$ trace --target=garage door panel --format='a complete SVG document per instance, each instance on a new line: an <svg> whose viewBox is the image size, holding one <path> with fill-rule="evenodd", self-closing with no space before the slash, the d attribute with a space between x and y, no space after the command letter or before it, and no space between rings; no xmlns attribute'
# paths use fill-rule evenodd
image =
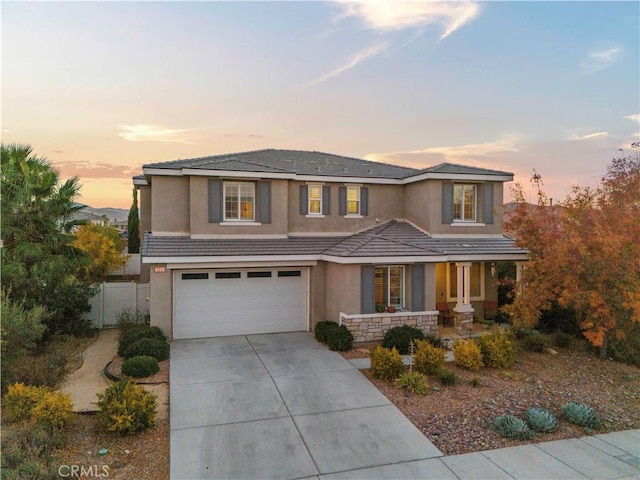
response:
<svg viewBox="0 0 640 480"><path fill-rule="evenodd" d="M174 338L189 338L307 330L308 321L307 304L308 298L307 269L270 269L271 277L263 270L220 271L212 270L199 271L199 275L193 272L174 272ZM234 272L240 272L242 278L219 278L238 274ZM278 271L284 271L286 276L278 276ZM260 272L251 276L248 272ZM205 272L209 278L203 280Z"/></svg>

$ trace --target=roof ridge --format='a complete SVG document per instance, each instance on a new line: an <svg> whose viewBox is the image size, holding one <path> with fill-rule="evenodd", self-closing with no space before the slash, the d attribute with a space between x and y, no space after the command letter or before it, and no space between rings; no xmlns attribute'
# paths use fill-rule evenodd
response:
<svg viewBox="0 0 640 480"><path fill-rule="evenodd" d="M382 236L378 234L374 235L378 237L390 242L414 248L425 251L435 251L431 249L427 249L417 245L405 242L395 239L387 237ZM421 233L426 235L429 237L431 236L429 234L419 229L414 227L413 225L408 222L400 222L393 219L394 224L397 223L404 223L414 228ZM383 229L380 233L384 232L388 228L392 225L390 225Z"/></svg>
<svg viewBox="0 0 640 480"><path fill-rule="evenodd" d="M246 160L240 159L233 159L233 160L250 165L254 165L272 169L274 170L278 170L284 173L290 173L289 170L288 170L278 167L271 165L266 164L253 161Z"/></svg>
<svg viewBox="0 0 640 480"><path fill-rule="evenodd" d="M343 256L347 256L365 245L373 240L378 237L378 232L383 231L396 221L392 219L388 221L383 224L375 226L371 228L355 234L345 239L346 240L352 239L360 234L364 237L355 243L351 248L345 250L340 254ZM333 246L339 245L340 241Z"/></svg>

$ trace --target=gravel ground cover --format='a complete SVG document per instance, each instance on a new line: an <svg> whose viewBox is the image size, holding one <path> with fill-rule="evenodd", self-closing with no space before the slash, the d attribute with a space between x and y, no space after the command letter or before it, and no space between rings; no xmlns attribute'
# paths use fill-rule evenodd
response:
<svg viewBox="0 0 640 480"><path fill-rule="evenodd" d="M518 361L508 371L485 368L478 372L472 372L447 364L458 376L458 384L450 387L441 386L436 376L428 376L430 392L423 396L415 395L408 396L392 382L384 382L371 378L368 369L362 372L446 455L459 454L482 450L584 436L585 430L562 419L562 406L571 401L583 402L596 409L605 422L594 434L640 428L640 368L611 361L602 362L590 351L585 341L575 341L571 347L557 350L558 354L520 352ZM493 419L502 414L513 414L523 418L524 411L533 406L545 407L558 417L559 428L552 433L538 434L530 441L505 440L491 429ZM357 345L354 350L344 355L348 358L364 357L369 346ZM479 387L472 386L472 379L479 380Z"/></svg>

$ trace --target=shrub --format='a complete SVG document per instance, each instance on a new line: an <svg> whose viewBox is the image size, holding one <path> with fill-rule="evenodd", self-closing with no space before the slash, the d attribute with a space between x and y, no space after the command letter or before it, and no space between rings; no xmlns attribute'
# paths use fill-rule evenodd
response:
<svg viewBox="0 0 640 480"><path fill-rule="evenodd" d="M414 356L414 367L420 372L427 374L435 374L444 366L445 360L445 349L435 346L427 340L416 340L416 352Z"/></svg>
<svg viewBox="0 0 640 480"><path fill-rule="evenodd" d="M47 392L34 407L32 411L34 420L39 424L51 430L62 430L68 427L73 423L75 419L70 395L57 391L55 392Z"/></svg>
<svg viewBox="0 0 640 480"><path fill-rule="evenodd" d="M352 334L346 326L342 325L330 329L327 334L327 345L331 351L348 351L352 349L354 338Z"/></svg>
<svg viewBox="0 0 640 480"><path fill-rule="evenodd" d="M533 437L533 433L528 427L526 423L521 419L512 415L500 415L494 421L493 428L497 433L506 438L521 440L531 439Z"/></svg>
<svg viewBox="0 0 640 480"><path fill-rule="evenodd" d="M522 341L525 347L528 351L535 352L544 352L548 346L547 338L537 331L533 331L525 336Z"/></svg>
<svg viewBox="0 0 640 480"><path fill-rule="evenodd" d="M36 306L32 308L26 308L24 300L17 302L11 301L3 290L1 298L2 303L0 329L2 339L1 346L3 368L7 366L7 362L17 361L29 354L36 348L37 343L41 340L46 328L44 322L47 317L46 310L40 306Z"/></svg>
<svg viewBox="0 0 640 480"><path fill-rule="evenodd" d="M442 368L437 374L440 382L443 386L453 386L457 383L458 379L456 373L446 368Z"/></svg>
<svg viewBox="0 0 640 480"><path fill-rule="evenodd" d="M436 336L430 335L425 335L423 340L427 341L433 345L433 346L438 347L444 348L445 347L444 343L441 338Z"/></svg>
<svg viewBox="0 0 640 480"><path fill-rule="evenodd" d="M125 375L136 378L148 377L158 372L159 368L158 360L154 357L142 355L144 356L137 356L124 360L121 370L123 375Z"/></svg>
<svg viewBox="0 0 640 480"><path fill-rule="evenodd" d="M524 415L528 426L532 429L541 432L551 432L557 428L557 421L555 415L551 412L543 408L534 407L527 410Z"/></svg>
<svg viewBox="0 0 640 480"><path fill-rule="evenodd" d="M428 386L426 381L426 377L421 373L412 371L405 371L396 379L396 383L400 388L404 388L408 393L413 394L425 394L428 390Z"/></svg>
<svg viewBox="0 0 640 480"><path fill-rule="evenodd" d="M40 401L47 395L48 391L47 387L39 387L18 383L13 385L9 386L7 394L3 397L3 409L6 413L7 417L10 421L14 421L27 420L31 418L33 410Z"/></svg>
<svg viewBox="0 0 640 480"><path fill-rule="evenodd" d="M151 338L160 340L166 343L167 339L164 333L159 327L152 327L137 324L125 327L122 330L119 343L118 354L123 357L126 357L126 351L132 344L143 338Z"/></svg>
<svg viewBox="0 0 640 480"><path fill-rule="evenodd" d="M52 479L59 478L57 474L57 465L54 465L53 448L62 447L66 442L67 436L59 431L48 431L40 425L31 424L3 426L2 437L2 479Z"/></svg>
<svg viewBox="0 0 640 480"><path fill-rule="evenodd" d="M129 346L125 351L124 358L129 359L138 356L151 356L160 361L166 360L169 356L170 348L167 341L156 338L141 338Z"/></svg>
<svg viewBox="0 0 640 480"><path fill-rule="evenodd" d="M107 388L104 392L98 394L98 423L106 430L124 435L131 434L152 427L155 423L157 402L154 394L149 392L129 379L124 379Z"/></svg>
<svg viewBox="0 0 640 480"><path fill-rule="evenodd" d="M461 339L456 342L453 350L454 356L454 364L472 371L477 371L484 366L482 359L482 354L480 348L476 342L472 340L465 340Z"/></svg>
<svg viewBox="0 0 640 480"><path fill-rule="evenodd" d="M401 356L395 347L389 349L378 345L370 354L371 364L370 372L373 377L378 379L387 380L397 378L405 369Z"/></svg>
<svg viewBox="0 0 640 480"><path fill-rule="evenodd" d="M329 332L335 328L339 326L336 322L328 321L321 321L316 324L314 331L315 336L318 341L325 344L327 343L327 337Z"/></svg>
<svg viewBox="0 0 640 480"><path fill-rule="evenodd" d="M480 379L476 377L474 377L471 381L470 383L472 387L477 388L481 386L482 384Z"/></svg>
<svg viewBox="0 0 640 480"><path fill-rule="evenodd" d="M554 344L558 347L562 348L566 348L570 346L572 344L573 340L573 336L567 333L561 332L559 332L555 334L554 339Z"/></svg>
<svg viewBox="0 0 640 480"><path fill-rule="evenodd" d="M382 346L386 348L396 348L400 354L405 354L409 353L410 345L412 340L424 340L424 333L419 329L405 325L400 326L391 328L385 335L383 341Z"/></svg>
<svg viewBox="0 0 640 480"><path fill-rule="evenodd" d="M585 404L576 402L570 402L563 407L563 413L569 422L591 429L596 429L602 425L602 420L595 410Z"/></svg>
<svg viewBox="0 0 640 480"><path fill-rule="evenodd" d="M478 337L477 342L482 354L483 362L488 366L494 368L508 368L515 362L516 354L516 347L511 334L507 331L494 331L488 334Z"/></svg>

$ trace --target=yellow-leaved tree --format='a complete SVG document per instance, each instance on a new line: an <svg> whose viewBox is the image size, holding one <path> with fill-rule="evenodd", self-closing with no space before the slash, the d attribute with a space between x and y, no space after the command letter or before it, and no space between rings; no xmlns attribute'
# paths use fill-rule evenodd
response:
<svg viewBox="0 0 640 480"><path fill-rule="evenodd" d="M103 280L107 274L109 272L125 265L130 256L123 254L123 250L125 243L116 228L109 225L87 224L79 227L75 233L74 246L88 253L91 261L81 268L81 274L90 281L95 282Z"/></svg>

